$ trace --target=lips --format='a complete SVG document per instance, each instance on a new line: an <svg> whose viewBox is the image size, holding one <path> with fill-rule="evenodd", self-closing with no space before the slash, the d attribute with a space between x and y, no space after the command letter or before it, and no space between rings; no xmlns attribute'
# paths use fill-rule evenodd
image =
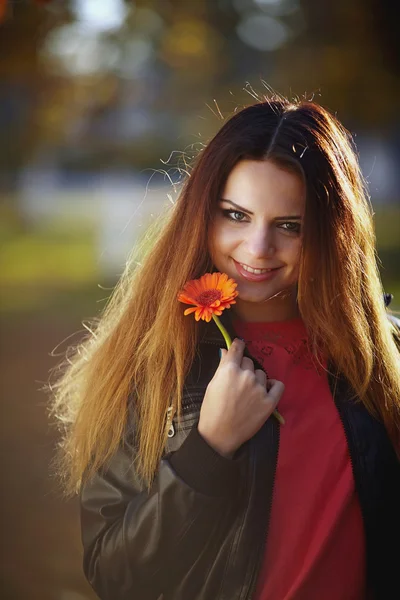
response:
<svg viewBox="0 0 400 600"><path fill-rule="evenodd" d="M280 269L282 267L271 268L263 272L255 273L248 270L244 267L248 267L246 264L245 266L233 259L236 268L240 276L248 281L259 282L267 281L273 278Z"/></svg>

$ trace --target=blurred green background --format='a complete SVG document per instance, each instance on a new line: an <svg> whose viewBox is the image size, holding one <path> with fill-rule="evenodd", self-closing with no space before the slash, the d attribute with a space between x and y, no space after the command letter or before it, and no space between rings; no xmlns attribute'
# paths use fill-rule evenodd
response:
<svg viewBox="0 0 400 600"><path fill-rule="evenodd" d="M98 315L124 266L130 248L157 214L174 200L188 162L221 126L221 115L226 116L271 88L287 96L313 98L337 114L355 138L376 215L378 251L385 290L394 294L393 309L400 309L400 168L400 119L398 110L400 57L397 23L390 0L339 0L328 2L309 0L0 0L0 320L1 330L0 357L2 402L1 441L3 500L1 599L86 600L94 597L82 575L77 501L63 501L48 468L58 436L48 423L45 395L40 390L68 346L77 342L87 320Z"/></svg>

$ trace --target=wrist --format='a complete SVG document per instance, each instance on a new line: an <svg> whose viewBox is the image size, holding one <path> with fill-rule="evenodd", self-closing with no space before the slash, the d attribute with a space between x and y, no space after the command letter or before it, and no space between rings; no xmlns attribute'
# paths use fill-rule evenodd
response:
<svg viewBox="0 0 400 600"><path fill-rule="evenodd" d="M230 459L234 457L235 450L226 447L226 446L216 442L212 438L207 432L204 432L199 423L198 431L201 436L210 447L223 457Z"/></svg>

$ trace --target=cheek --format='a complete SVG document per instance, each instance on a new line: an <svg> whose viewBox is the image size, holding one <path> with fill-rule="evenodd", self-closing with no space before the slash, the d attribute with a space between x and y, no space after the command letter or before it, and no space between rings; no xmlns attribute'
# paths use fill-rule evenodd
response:
<svg viewBox="0 0 400 600"><path fill-rule="evenodd" d="M302 246L302 239L293 240L291 244L286 248L286 254L288 262L294 266L299 266L300 262Z"/></svg>
<svg viewBox="0 0 400 600"><path fill-rule="evenodd" d="M210 233L210 237L209 250L212 257L219 257L221 258L226 257L226 259L237 243L235 233L231 229L226 227L223 223L219 222L220 223L215 224Z"/></svg>
<svg viewBox="0 0 400 600"><path fill-rule="evenodd" d="M211 257L213 260L217 250L217 242L218 240L217 233L215 225L214 225L210 227L208 237L208 250Z"/></svg>

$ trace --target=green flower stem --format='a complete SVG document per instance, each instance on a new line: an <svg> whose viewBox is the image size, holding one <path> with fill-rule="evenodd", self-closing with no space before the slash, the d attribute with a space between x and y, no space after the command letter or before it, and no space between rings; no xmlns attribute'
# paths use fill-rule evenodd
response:
<svg viewBox="0 0 400 600"><path fill-rule="evenodd" d="M232 343L231 337L230 336L226 329L221 322L219 318L219 317L214 314L213 313L212 317L222 334L224 338L226 343L227 349L229 349Z"/></svg>
<svg viewBox="0 0 400 600"><path fill-rule="evenodd" d="M226 329L221 322L219 318L219 317L214 314L213 313L212 317L217 326L221 332L223 336L226 343L227 349L229 349L232 343L231 337L230 336ZM277 420L281 425L285 425L285 421L281 414L275 409L272 413Z"/></svg>

